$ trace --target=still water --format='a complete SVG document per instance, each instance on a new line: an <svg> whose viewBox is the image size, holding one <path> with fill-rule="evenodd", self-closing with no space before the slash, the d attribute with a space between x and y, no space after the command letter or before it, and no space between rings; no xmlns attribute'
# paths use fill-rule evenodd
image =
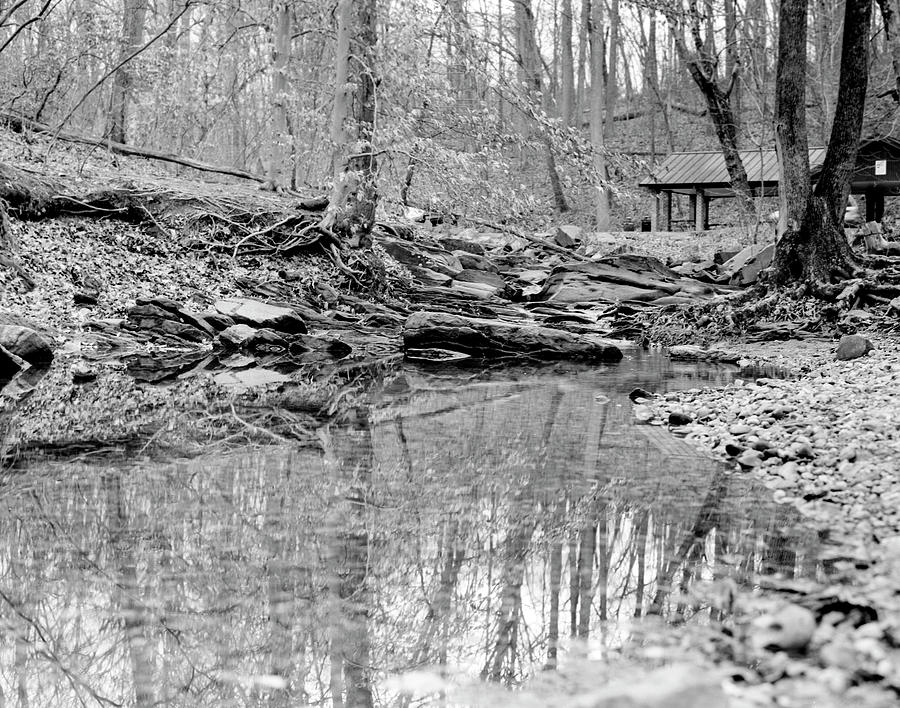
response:
<svg viewBox="0 0 900 708"><path fill-rule="evenodd" d="M598 367L566 365L489 371L398 366L376 379L316 431L319 444L303 448L276 444L185 460L95 460L35 462L4 482L0 566L0 688L7 706L328 706L437 705L440 694L410 700L397 694L396 675L424 668L512 685L565 661L574 646L601 653L626 641L635 622L651 614L674 623L709 623L723 613L695 591L729 578L746 585L761 573L808 575L816 571L814 539L793 531L793 508L769 504L766 492L741 475L728 473L658 427L632 425L628 393L637 386L656 391L725 384L735 376L734 368L680 364L657 356L629 357L617 365Z"/></svg>

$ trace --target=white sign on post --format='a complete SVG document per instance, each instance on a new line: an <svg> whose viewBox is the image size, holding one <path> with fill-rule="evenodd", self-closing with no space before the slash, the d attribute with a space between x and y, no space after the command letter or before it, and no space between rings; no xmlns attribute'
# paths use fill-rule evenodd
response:
<svg viewBox="0 0 900 708"><path fill-rule="evenodd" d="M887 160L875 160L875 176L883 176L887 174Z"/></svg>

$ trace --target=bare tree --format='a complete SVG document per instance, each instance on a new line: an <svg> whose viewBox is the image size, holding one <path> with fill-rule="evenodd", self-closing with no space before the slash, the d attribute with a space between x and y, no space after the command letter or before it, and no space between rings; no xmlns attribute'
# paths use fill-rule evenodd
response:
<svg viewBox="0 0 900 708"><path fill-rule="evenodd" d="M517 58L525 88L528 93L529 104L534 111L540 110L542 103L541 59L535 37L534 17L530 0L515 0L515 13L517 32ZM556 209L560 212L566 212L569 208L562 188L551 141L546 132L539 127L542 141L544 145L547 169Z"/></svg>
<svg viewBox="0 0 900 708"><path fill-rule="evenodd" d="M125 143L127 136L126 124L128 111L129 95L133 82L132 68L126 63L119 67L114 76L110 104L107 131L108 136L113 142ZM122 39L120 56L124 60L141 47L146 14L146 0L125 0L124 6Z"/></svg>
<svg viewBox="0 0 900 708"><path fill-rule="evenodd" d="M752 215L754 211L752 194L747 174L739 153L737 122L731 101L731 94L738 80L739 65L735 63L725 85L720 84L718 74L719 58L715 43L710 7L701 8L697 0L690 0L686 14L680 6L669 3L662 5L671 29L676 52L704 97L710 117L713 123L733 189L745 214ZM690 34L693 49L689 49L685 35L686 28Z"/></svg>
<svg viewBox="0 0 900 708"><path fill-rule="evenodd" d="M846 2L838 98L826 157L815 188L809 193L809 170L805 123L805 81L807 22L807 0L781 0L777 75L776 120L782 198L784 230L777 244L774 266L776 282L802 280L816 286L849 276L859 267L843 233L843 215L858 151L868 82L869 29L873 0L850 0Z"/></svg>
<svg viewBox="0 0 900 708"><path fill-rule="evenodd" d="M333 159L333 186L328 208L322 226L332 230L352 246L364 246L370 243L369 234L374 223L378 195L376 180L377 162L373 144L376 113L376 58L377 36L375 0L339 0L336 54L335 92L332 116L332 137L335 151Z"/></svg>
<svg viewBox="0 0 900 708"><path fill-rule="evenodd" d="M591 96L590 125L593 166L597 183L596 187L597 193L595 210L596 226L599 231L608 231L610 227L610 197L608 183L609 176L606 158L604 109L606 104L606 95L604 89L604 68L605 45L602 33L603 23L603 2L592 3L588 32L591 62Z"/></svg>

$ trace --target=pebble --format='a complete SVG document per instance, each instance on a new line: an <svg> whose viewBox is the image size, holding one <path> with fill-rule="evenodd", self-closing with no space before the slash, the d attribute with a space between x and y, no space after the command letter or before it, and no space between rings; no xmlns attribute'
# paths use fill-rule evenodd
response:
<svg viewBox="0 0 900 708"><path fill-rule="evenodd" d="M691 417L687 439L714 452L764 481L779 502L796 504L801 512L841 533L900 535L900 474L900 421L896 413L900 392L900 337L881 335L875 341L876 348L853 360L835 361L833 346L799 347L801 354L785 354L782 361L803 374L795 379L752 378L721 388L669 394L666 401L657 395L649 405L660 424L673 413Z"/></svg>
<svg viewBox="0 0 900 708"><path fill-rule="evenodd" d="M693 416L678 411L674 411L669 414L668 420L669 426L684 426L690 424L693 420Z"/></svg>
<svg viewBox="0 0 900 708"><path fill-rule="evenodd" d="M738 457L737 460L738 464L745 468L752 468L759 467L762 463L762 458L758 452L751 450L747 450Z"/></svg>

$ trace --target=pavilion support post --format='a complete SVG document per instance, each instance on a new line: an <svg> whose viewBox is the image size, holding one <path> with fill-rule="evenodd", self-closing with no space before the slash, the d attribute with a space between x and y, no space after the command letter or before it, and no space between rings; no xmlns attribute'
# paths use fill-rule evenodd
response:
<svg viewBox="0 0 900 708"><path fill-rule="evenodd" d="M709 226L709 197L704 193L702 189L697 188L691 196L692 210L692 216L694 220L695 230L700 231L708 230Z"/></svg>
<svg viewBox="0 0 900 708"><path fill-rule="evenodd" d="M865 193L866 211L865 218L866 224L874 221L879 223L883 220L884 208L884 194L874 190L870 190Z"/></svg>
<svg viewBox="0 0 900 708"><path fill-rule="evenodd" d="M655 192L655 204L651 216L651 231L671 231L671 216L672 198L670 192Z"/></svg>
<svg viewBox="0 0 900 708"><path fill-rule="evenodd" d="M698 196L696 190L693 193L689 194L689 210L691 221L697 229L696 225L698 222L699 215L698 212Z"/></svg>

